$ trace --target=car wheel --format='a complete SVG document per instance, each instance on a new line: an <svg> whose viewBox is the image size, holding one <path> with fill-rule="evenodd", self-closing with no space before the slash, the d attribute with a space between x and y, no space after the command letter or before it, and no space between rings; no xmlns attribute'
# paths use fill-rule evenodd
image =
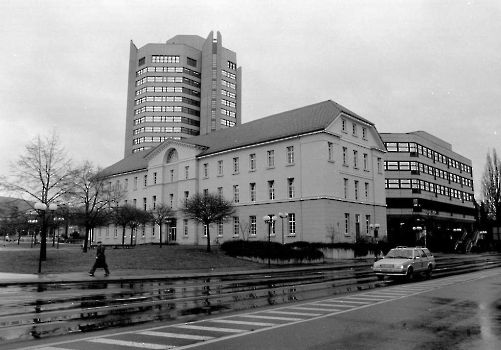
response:
<svg viewBox="0 0 501 350"><path fill-rule="evenodd" d="M429 264L426 274L427 278L430 279L432 278L433 271L433 267L430 265Z"/></svg>
<svg viewBox="0 0 501 350"><path fill-rule="evenodd" d="M407 272L406 276L409 281L415 280L414 279L414 272L412 267L409 267L407 271Z"/></svg>

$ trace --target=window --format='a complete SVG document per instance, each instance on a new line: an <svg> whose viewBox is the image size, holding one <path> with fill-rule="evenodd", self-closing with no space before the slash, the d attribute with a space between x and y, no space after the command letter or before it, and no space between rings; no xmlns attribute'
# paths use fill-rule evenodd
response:
<svg viewBox="0 0 501 350"><path fill-rule="evenodd" d="M239 236L239 217L233 217L233 235L235 236Z"/></svg>
<svg viewBox="0 0 501 350"><path fill-rule="evenodd" d="M350 231L350 215L349 213L345 213L345 234L347 235L351 234L349 233Z"/></svg>
<svg viewBox="0 0 501 350"><path fill-rule="evenodd" d="M141 57L143 58L140 58L138 62L138 66L141 66L145 64L145 57Z"/></svg>
<svg viewBox="0 0 501 350"><path fill-rule="evenodd" d="M367 128L363 127L362 130L362 138L365 140L367 140Z"/></svg>
<svg viewBox="0 0 501 350"><path fill-rule="evenodd" d="M148 186L147 185L147 175L144 175L144 187Z"/></svg>
<svg viewBox="0 0 501 350"><path fill-rule="evenodd" d="M147 210L147 198L143 198L143 210Z"/></svg>
<svg viewBox="0 0 501 350"><path fill-rule="evenodd" d="M256 169L256 154L250 154L249 157L249 170L251 171L255 171Z"/></svg>
<svg viewBox="0 0 501 350"><path fill-rule="evenodd" d="M183 222L183 232L184 236L188 236L188 219L184 219Z"/></svg>
<svg viewBox="0 0 501 350"><path fill-rule="evenodd" d="M331 142L329 142L327 143L328 147L328 159L329 161L333 161L333 143Z"/></svg>
<svg viewBox="0 0 501 350"><path fill-rule="evenodd" d="M203 174L204 178L208 178L209 163L208 165L208 163L204 163L203 166Z"/></svg>
<svg viewBox="0 0 501 350"><path fill-rule="evenodd" d="M367 236L369 234L370 226L370 215L366 215L366 232Z"/></svg>
<svg viewBox="0 0 501 350"><path fill-rule="evenodd" d="M233 188L233 198L235 203L239 203L239 187L238 185L234 185Z"/></svg>
<svg viewBox="0 0 501 350"><path fill-rule="evenodd" d="M136 190L138 185L138 178L136 177L134 177L134 188L132 189Z"/></svg>
<svg viewBox="0 0 501 350"><path fill-rule="evenodd" d="M218 175L223 175L223 160L219 160L218 163Z"/></svg>
<svg viewBox="0 0 501 350"><path fill-rule="evenodd" d="M271 150L267 151L267 167L272 168L274 167L274 150Z"/></svg>
<svg viewBox="0 0 501 350"><path fill-rule="evenodd" d="M152 227L152 236L155 236L155 226L157 225L153 224Z"/></svg>
<svg viewBox="0 0 501 350"><path fill-rule="evenodd" d="M365 185L365 199L368 200L369 200L369 183L366 182Z"/></svg>
<svg viewBox="0 0 501 350"><path fill-rule="evenodd" d="M233 159L233 173L235 174L239 173L239 159L240 158L236 157L234 158Z"/></svg>
<svg viewBox="0 0 501 350"><path fill-rule="evenodd" d="M189 198L189 191L184 191L184 196L185 200Z"/></svg>
<svg viewBox="0 0 501 350"><path fill-rule="evenodd" d="M185 166L185 179L188 179L189 177L189 166Z"/></svg>
<svg viewBox="0 0 501 350"><path fill-rule="evenodd" d="M357 136L357 126L354 122L352 125L352 132L353 136Z"/></svg>
<svg viewBox="0 0 501 350"><path fill-rule="evenodd" d="M203 193L204 197L207 197L209 193L208 189L203 189Z"/></svg>
<svg viewBox="0 0 501 350"><path fill-rule="evenodd" d="M174 182L174 171L172 168L170 171L170 182Z"/></svg>
<svg viewBox="0 0 501 350"><path fill-rule="evenodd" d="M250 199L252 202L256 201L256 184L254 183L250 183Z"/></svg>
<svg viewBox="0 0 501 350"><path fill-rule="evenodd" d="M222 197L223 195L223 187L218 187L217 191L218 195Z"/></svg>
<svg viewBox="0 0 501 350"><path fill-rule="evenodd" d="M223 228L224 226L222 221L221 220L217 222L218 232L218 237L222 237L223 235Z"/></svg>
<svg viewBox="0 0 501 350"><path fill-rule="evenodd" d="M343 119L342 122L342 131L346 133L346 125L347 123L345 119Z"/></svg>
<svg viewBox="0 0 501 350"><path fill-rule="evenodd" d="M157 184L157 172L154 172L153 175L153 183L156 184Z"/></svg>
<svg viewBox="0 0 501 350"><path fill-rule="evenodd" d="M294 235L296 234L296 225L295 214L293 213L289 213L288 216L288 222L289 234Z"/></svg>
<svg viewBox="0 0 501 350"><path fill-rule="evenodd" d="M125 179L125 183L124 190L127 191L128 189L128 182L129 184L128 179Z"/></svg>
<svg viewBox="0 0 501 350"><path fill-rule="evenodd" d="M271 220L270 227L270 235L275 235L276 224L276 220ZM269 217L272 218L276 215L273 214L268 214Z"/></svg>
<svg viewBox="0 0 501 350"><path fill-rule="evenodd" d="M355 150L353 152L354 168L358 168L358 152L359 151Z"/></svg>
<svg viewBox="0 0 501 350"><path fill-rule="evenodd" d="M197 63L197 61L196 60L189 57L187 57L187 64L191 66L196 67Z"/></svg>
<svg viewBox="0 0 501 350"><path fill-rule="evenodd" d="M344 178L344 198L348 198L349 183L347 178Z"/></svg>
<svg viewBox="0 0 501 350"><path fill-rule="evenodd" d="M170 207L173 208L173 204L174 194L170 194L169 197L169 199Z"/></svg>
<svg viewBox="0 0 501 350"><path fill-rule="evenodd" d="M348 148L344 147L342 149L343 155L342 153L343 165L348 166L348 160L347 149Z"/></svg>
<svg viewBox="0 0 501 350"><path fill-rule="evenodd" d="M378 173L381 173L381 164L382 160L379 156L377 159L377 169Z"/></svg>
<svg viewBox="0 0 501 350"><path fill-rule="evenodd" d="M365 171L368 171L368 155L369 154L365 153L363 155L363 166Z"/></svg>
<svg viewBox="0 0 501 350"><path fill-rule="evenodd" d="M275 194L274 181L272 180L270 181L268 181L269 200L275 200Z"/></svg>
<svg viewBox="0 0 501 350"><path fill-rule="evenodd" d="M251 236L255 236L257 232L257 226L256 228L257 223L256 216L251 216L249 217L250 227L250 234Z"/></svg>
<svg viewBox="0 0 501 350"><path fill-rule="evenodd" d="M287 179L288 187L288 198L293 198L294 196L294 178L289 178Z"/></svg>
<svg viewBox="0 0 501 350"><path fill-rule="evenodd" d="M287 148L287 163L289 164L293 164L294 162L294 146L290 146L288 147Z"/></svg>
<svg viewBox="0 0 501 350"><path fill-rule="evenodd" d="M153 206L153 210L157 209L156 208L156 204L157 196L153 196L152 199Z"/></svg>

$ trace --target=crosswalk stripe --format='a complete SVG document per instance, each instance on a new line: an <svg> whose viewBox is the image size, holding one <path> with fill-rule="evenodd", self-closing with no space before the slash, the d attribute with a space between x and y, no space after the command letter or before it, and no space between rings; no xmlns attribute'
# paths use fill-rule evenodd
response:
<svg viewBox="0 0 501 350"><path fill-rule="evenodd" d="M298 312L286 311L275 310L271 310L269 311L264 311L267 313L283 314L287 315L310 316L319 316L323 314L315 313ZM299 308L295 308L293 309L297 309ZM307 309L311 309L313 308L309 308ZM318 310L317 308L316 310Z"/></svg>
<svg viewBox="0 0 501 350"><path fill-rule="evenodd" d="M274 326L277 324L273 323L255 322L247 321L243 321L224 319L212 319L207 321L211 322L226 323L231 324L250 325L257 326L261 326L265 327Z"/></svg>
<svg viewBox="0 0 501 350"><path fill-rule="evenodd" d="M354 307L351 305L341 304L333 302L328 302L330 303L314 303L311 305L326 306L333 307L340 308L338 307L345 308L349 308Z"/></svg>
<svg viewBox="0 0 501 350"><path fill-rule="evenodd" d="M388 298L380 298L368 296L362 295L360 296L346 297L343 299L354 300L360 300L375 301L379 301L388 300Z"/></svg>
<svg viewBox="0 0 501 350"><path fill-rule="evenodd" d="M183 339L198 340L204 341L207 340L211 340L215 338L216 337L207 336L203 336L186 334L174 333L170 333L154 331L143 331L138 333L138 334L154 336L162 337L175 338Z"/></svg>
<svg viewBox="0 0 501 350"><path fill-rule="evenodd" d="M186 324L182 324L180 325L173 325L173 327L181 328L186 329L205 330L208 331L225 332L230 333L241 333L246 332L246 330L236 329L227 328L211 327L194 325L190 324L190 325Z"/></svg>
<svg viewBox="0 0 501 350"><path fill-rule="evenodd" d="M105 338L96 338L94 339L90 339L86 341L90 342L99 343L113 345L133 347L139 348L152 349L162 350L174 348L176 346L161 344L143 343L141 342L127 341Z"/></svg>
<svg viewBox="0 0 501 350"><path fill-rule="evenodd" d="M363 305L372 304L372 302L367 302L352 300L347 300L343 298L343 300L340 300L340 302L348 304L359 304Z"/></svg>
<svg viewBox="0 0 501 350"><path fill-rule="evenodd" d="M301 318L291 318L281 317L271 316L261 315L252 314L248 315L239 315L239 317L257 318L272 319L276 320L293 321L301 321L305 319Z"/></svg>
<svg viewBox="0 0 501 350"><path fill-rule="evenodd" d="M298 307L294 307L294 309L304 310L319 311L334 312L339 311L338 309L321 307L312 307L296 306Z"/></svg>

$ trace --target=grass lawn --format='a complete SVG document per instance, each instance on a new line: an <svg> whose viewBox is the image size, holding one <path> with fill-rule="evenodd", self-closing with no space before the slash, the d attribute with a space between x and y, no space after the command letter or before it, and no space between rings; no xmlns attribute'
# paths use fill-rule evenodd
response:
<svg viewBox="0 0 501 350"><path fill-rule="evenodd" d="M206 252L206 246L197 246L165 245L161 248L157 245L145 245L130 249L113 249L107 248L106 252L107 262L111 272L119 270L133 270L145 272L158 273L165 271L182 271L220 269L239 269L246 270L263 268L267 266L226 256L217 246L211 246L211 253ZM85 254L79 245L61 244L57 250L51 243L47 243L47 260L42 262L42 273L88 272L94 263L96 251L91 249ZM7 242L3 247L3 241L0 250L0 272L37 274L38 270L38 264L40 252L40 245L30 248L30 243L21 243Z"/></svg>

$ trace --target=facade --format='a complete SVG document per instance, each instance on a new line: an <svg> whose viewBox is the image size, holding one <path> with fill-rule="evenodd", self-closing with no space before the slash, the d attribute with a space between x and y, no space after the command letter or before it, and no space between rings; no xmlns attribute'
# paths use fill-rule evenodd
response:
<svg viewBox="0 0 501 350"><path fill-rule="evenodd" d="M237 66L236 53L223 47L220 33L214 38L212 31L206 39L193 35L178 35L164 43L146 45L138 49L131 40L129 64L124 157L136 152L151 149L167 139L182 140L191 137L216 131L240 124L241 120L241 68Z"/></svg>
<svg viewBox="0 0 501 350"><path fill-rule="evenodd" d="M388 152L385 159L386 186L386 197L388 221L388 240L395 245L427 245L435 249L452 249L461 238L466 234L472 233L475 219L474 194L472 171L472 161L454 152L451 145L446 142L423 131L406 133L385 133L381 134Z"/></svg>
<svg viewBox="0 0 501 350"><path fill-rule="evenodd" d="M182 140L168 139L148 152L134 153L106 169L111 184L122 186L126 191L126 202L146 210L163 202L177 211L177 216L161 232L169 232L168 240L183 244L207 244L204 227L184 218L178 209L184 199L197 192L218 193L232 201L238 212L235 216L210 228L211 238L220 242L230 239L268 239L268 226L262 218L266 215L275 215L277 219L272 228L271 240L286 243L297 241L336 242L352 242L365 236L378 239L383 238L386 232L386 211L384 185L384 144L374 124L332 101L324 102L274 115L230 128ZM121 244L122 229L110 226L96 229L94 237L106 244ZM147 225L138 229L133 240L138 244L158 242L159 227ZM131 232L128 228L126 242L131 240ZM280 218L279 213L287 214ZM161 237L164 243L167 237Z"/></svg>

